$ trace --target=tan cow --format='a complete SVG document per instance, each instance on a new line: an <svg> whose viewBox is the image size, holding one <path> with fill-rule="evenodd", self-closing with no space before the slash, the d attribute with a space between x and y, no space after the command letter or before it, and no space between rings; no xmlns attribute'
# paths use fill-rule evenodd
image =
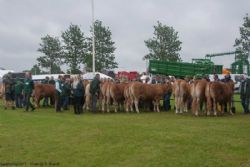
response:
<svg viewBox="0 0 250 167"><path fill-rule="evenodd" d="M204 79L200 79L202 80L197 80L192 83L191 86L191 91L192 101L193 99L192 104L192 109L193 115L194 113L197 117L199 114L199 110L202 109L203 105L205 105L205 110L206 110L206 106L205 104L206 102L205 92L206 86L208 82Z"/></svg>
<svg viewBox="0 0 250 167"><path fill-rule="evenodd" d="M230 81L226 83L220 82L211 82L207 84L206 89L207 106L208 112L207 110L207 115L209 115L213 107L214 115L217 116L218 108L218 104L221 105L221 111L223 115L224 110L224 106L225 102L228 106L229 104L230 114L233 115L231 108L231 104L234 91L234 83L231 79Z"/></svg>
<svg viewBox="0 0 250 167"><path fill-rule="evenodd" d="M179 79L175 81L173 85L173 95L175 99L176 114L186 112L188 112L188 103L191 97L190 88L190 84L189 84L184 80Z"/></svg>
<svg viewBox="0 0 250 167"><path fill-rule="evenodd" d="M39 107L40 101L42 98L47 97L51 97L51 98L56 100L57 103L56 96L56 90L54 85L48 84L35 84L34 86L34 90L32 95L35 102L35 106L38 107Z"/></svg>
<svg viewBox="0 0 250 167"><path fill-rule="evenodd" d="M131 95L133 102L135 105L135 107L138 114L139 112L138 104L140 100L147 100L145 101L151 100L153 101L154 109L154 111L160 112L159 107L160 101L163 97L166 92L171 90L171 88L170 84L146 84L138 82L133 82L129 88L129 91Z"/></svg>
<svg viewBox="0 0 250 167"><path fill-rule="evenodd" d="M124 103L126 112L129 112L129 108L132 113L133 111L133 106L132 99L131 95L129 91L129 87L130 87L132 83L128 83L124 88L124 92L123 92L125 100Z"/></svg>
<svg viewBox="0 0 250 167"><path fill-rule="evenodd" d="M109 112L109 108L108 106L110 102L110 93L109 88L111 83L112 85L112 81L110 80L105 80L101 83L100 87L101 91L100 101L101 99L102 107L102 112L105 112L105 108L107 108L107 112Z"/></svg>

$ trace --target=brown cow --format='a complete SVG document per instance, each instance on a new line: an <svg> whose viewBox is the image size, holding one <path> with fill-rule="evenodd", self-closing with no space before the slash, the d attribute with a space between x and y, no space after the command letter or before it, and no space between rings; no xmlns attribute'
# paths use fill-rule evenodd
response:
<svg viewBox="0 0 250 167"><path fill-rule="evenodd" d="M35 102L35 106L38 107L39 107L40 101L42 98L47 97L51 97L53 99L57 99L55 98L56 92L54 85L48 84L35 84L33 94L33 98Z"/></svg>
<svg viewBox="0 0 250 167"><path fill-rule="evenodd" d="M231 79L230 81L226 83L222 82L216 82L218 81L212 82L210 82L206 87L207 109L208 107L207 115L209 115L213 107L214 115L217 116L218 107L217 106L219 103L221 106L221 111L223 115L224 109L224 105L225 103L229 105L230 113L231 114L233 115L231 108L231 101L233 96L234 90L234 83Z"/></svg>
<svg viewBox="0 0 250 167"><path fill-rule="evenodd" d="M125 99L124 95L124 91L125 87L129 84L127 83L121 83L115 84L117 83L112 83L109 85L109 89L110 97L113 101L114 107L115 108L115 112L117 112L117 106L120 104L124 103ZM108 112L109 110L109 102L108 104ZM109 101L110 103L110 100Z"/></svg>
<svg viewBox="0 0 250 167"><path fill-rule="evenodd" d="M133 82L129 88L129 91L132 97L132 100L135 105L135 106L137 113L139 113L139 109L138 106L139 100L152 100L153 102L154 107L154 111L160 112L159 107L160 101L163 97L166 92L171 90L171 88L170 84L146 84L138 82Z"/></svg>
<svg viewBox="0 0 250 167"><path fill-rule="evenodd" d="M194 113L197 117L199 114L199 109L201 109L204 103L206 103L205 91L207 83L209 83L204 79L200 80L198 80L194 81L191 85L191 91L192 101L193 99L192 104L192 109L193 115ZM206 111L206 106L205 109Z"/></svg>
<svg viewBox="0 0 250 167"><path fill-rule="evenodd" d="M175 99L176 114L186 112L188 112L188 103L191 97L190 89L190 85L184 80L179 79L175 81L173 85L173 95Z"/></svg>
<svg viewBox="0 0 250 167"><path fill-rule="evenodd" d="M4 93L3 83L0 83L0 98L3 98L3 91Z"/></svg>

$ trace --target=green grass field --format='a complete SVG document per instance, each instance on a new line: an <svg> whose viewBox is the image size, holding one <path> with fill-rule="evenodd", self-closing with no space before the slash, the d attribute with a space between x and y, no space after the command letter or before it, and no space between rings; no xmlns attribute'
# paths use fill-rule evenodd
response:
<svg viewBox="0 0 250 167"><path fill-rule="evenodd" d="M195 117L190 114L176 115L173 111L157 113L149 112L136 113L98 114L87 113L80 115L74 115L72 110L61 113L57 113L52 109L39 109L34 112L25 112L21 109L15 110L4 110L1 104L0 115L0 166L12 166L15 164L22 166L98 166L144 166L189 166L193 167L214 166L224 166L229 167L246 166L250 166L250 115L244 115L240 112L233 116L227 115L219 117ZM238 111L243 109L237 104Z"/></svg>

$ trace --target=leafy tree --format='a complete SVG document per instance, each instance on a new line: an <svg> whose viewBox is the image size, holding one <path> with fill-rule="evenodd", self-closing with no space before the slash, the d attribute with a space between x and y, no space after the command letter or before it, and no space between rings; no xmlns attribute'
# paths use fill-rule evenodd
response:
<svg viewBox="0 0 250 167"><path fill-rule="evenodd" d="M85 61L86 57L86 46L87 46L86 42L86 38L84 37L84 33L83 33L78 25L75 25L71 24L68 29L64 32L63 32L61 36L63 40L64 44L63 48L64 48L63 52L64 52L63 56L64 60L65 63L69 65L71 73L74 74L79 74L80 72L80 64L81 64Z"/></svg>
<svg viewBox="0 0 250 167"><path fill-rule="evenodd" d="M144 41L146 46L149 50L149 53L143 57L144 60L149 59L159 60L174 61L180 61L181 59L179 53L180 49L181 51L181 46L182 42L180 40L179 42L178 32L175 31L173 27L171 27L164 25L158 21L156 26L154 26L154 37L145 41Z"/></svg>
<svg viewBox="0 0 250 167"><path fill-rule="evenodd" d="M41 69L40 68L36 63L35 66L34 64L30 71L33 75L38 75L42 73Z"/></svg>
<svg viewBox="0 0 250 167"><path fill-rule="evenodd" d="M246 16L243 18L244 22L242 27L240 27L240 38L237 38L235 41L235 42L234 46L236 47L236 51L238 51L240 53L237 58L240 59L245 59L245 61L248 57L250 50L250 19L247 13Z"/></svg>
<svg viewBox="0 0 250 167"><path fill-rule="evenodd" d="M113 69L118 67L118 63L115 61L115 57L114 52L116 48L114 47L115 42L113 42L111 36L112 34L109 28L102 25L102 22L98 20L97 19L94 23L94 27L95 45L95 63L96 71L100 71L104 69ZM85 68L90 69L92 69L92 38L88 38L88 49L89 53L87 58L85 62L87 67ZM93 32L93 26L91 26L90 31L92 34Z"/></svg>
<svg viewBox="0 0 250 167"><path fill-rule="evenodd" d="M38 51L44 53L45 55L37 58L38 64L40 66L44 68L50 69L49 70L49 71L52 75L53 74L57 72L53 70L55 69L54 67L59 65L63 62L61 62L62 54L62 49L61 44L58 38L56 37L54 37L47 35L46 36L41 38L42 42L40 44L40 49L39 47Z"/></svg>

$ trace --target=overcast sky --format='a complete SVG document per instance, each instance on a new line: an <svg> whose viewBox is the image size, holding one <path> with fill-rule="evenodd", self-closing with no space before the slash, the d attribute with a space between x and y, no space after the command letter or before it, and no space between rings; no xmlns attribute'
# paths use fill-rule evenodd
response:
<svg viewBox="0 0 250 167"><path fill-rule="evenodd" d="M233 45L236 37L239 37L239 27L243 22L243 18L247 12L250 14L250 0L171 0L95 0L95 19L101 20L105 26L108 26L112 32L112 37L117 48L115 52L116 60L119 64L119 70L134 70L145 71L146 67L146 63L141 59L148 51L143 41L153 36L153 26L158 20L164 24L172 27L179 32L179 37L182 42L181 58L185 61L191 61L192 58L202 58L208 53L213 53L230 51L234 50ZM20 71L31 68L36 62L36 58L42 54L37 51L41 37L47 34L55 36L60 36L61 32L68 28L70 23L80 25L85 34L89 34L89 28L91 24L91 0L0 0L0 67ZM215 64L223 64L227 66L233 61L233 56L214 58Z"/></svg>

